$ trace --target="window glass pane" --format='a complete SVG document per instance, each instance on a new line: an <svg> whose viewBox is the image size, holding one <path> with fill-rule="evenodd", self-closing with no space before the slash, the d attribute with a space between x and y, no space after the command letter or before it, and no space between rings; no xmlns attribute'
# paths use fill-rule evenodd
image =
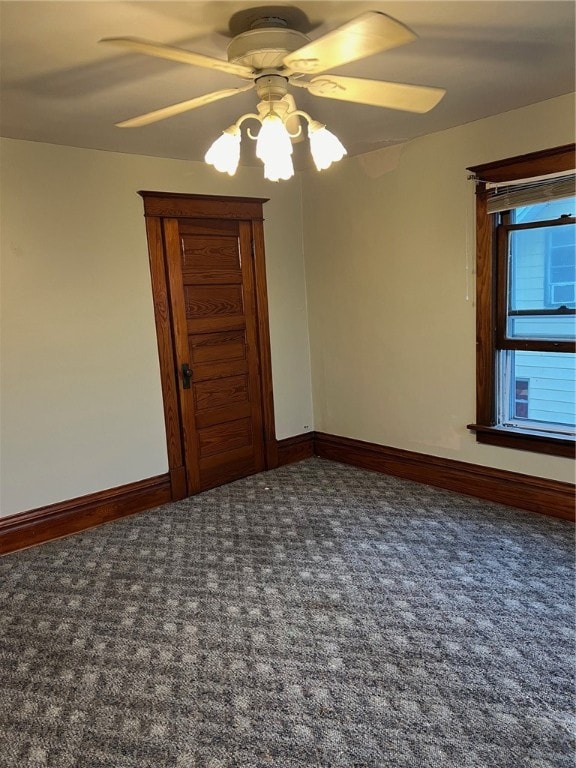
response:
<svg viewBox="0 0 576 768"><path fill-rule="evenodd" d="M540 316L536 314L532 316L508 317L507 337L513 339L529 339L555 341L568 341L573 339L576 331L576 320L574 315L546 315Z"/></svg>
<svg viewBox="0 0 576 768"><path fill-rule="evenodd" d="M510 262L509 308L513 310L527 310L546 309L551 307L550 286L560 283L573 285L576 281L576 225L568 224L564 226L546 226L510 232L509 248Z"/></svg>
<svg viewBox="0 0 576 768"><path fill-rule="evenodd" d="M504 425L573 433L576 423L576 355L565 353L514 351L501 351L500 356L500 423Z"/></svg>
<svg viewBox="0 0 576 768"><path fill-rule="evenodd" d="M527 338L561 340L573 338L576 328L574 314L553 314L560 308L574 309L576 305L576 224L568 224L559 226L545 226L509 232L509 252L507 324L506 334L510 338Z"/></svg>
<svg viewBox="0 0 576 768"><path fill-rule="evenodd" d="M515 392L515 399L513 404L512 413L513 417L523 419L528 418L529 386L529 379L515 378L514 384Z"/></svg>
<svg viewBox="0 0 576 768"><path fill-rule="evenodd" d="M521 207L514 209L514 223L527 223L539 221L558 219L560 216L565 215L576 216L576 197L569 197L558 200L551 200L543 203L539 203Z"/></svg>

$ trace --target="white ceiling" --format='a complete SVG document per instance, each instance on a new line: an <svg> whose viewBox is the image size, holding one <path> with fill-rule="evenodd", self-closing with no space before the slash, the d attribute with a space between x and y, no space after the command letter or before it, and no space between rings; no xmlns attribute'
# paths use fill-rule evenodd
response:
<svg viewBox="0 0 576 768"><path fill-rule="evenodd" d="M575 5L572 1L539 0L366 2L345 0L310 2L227 2L115 1L0 0L0 71L1 79L0 134L5 137L155 156L200 160L213 140L242 113L253 111L257 100L254 90L145 127L120 130L113 123L212 91L241 85L243 81L227 74L123 51L113 46L98 44L100 38L118 36L142 37L225 59L229 37L228 18L239 10L266 4L296 6L306 13L311 24L310 37L316 37L369 9L383 11L406 24L420 37L415 42L339 68L336 74L442 87L448 92L437 108L423 115L320 99L298 88L294 94L298 105L338 135L351 156L575 91L574 45ZM297 146L296 167L303 167L307 161L305 144ZM244 146L242 163L254 163L254 152Z"/></svg>

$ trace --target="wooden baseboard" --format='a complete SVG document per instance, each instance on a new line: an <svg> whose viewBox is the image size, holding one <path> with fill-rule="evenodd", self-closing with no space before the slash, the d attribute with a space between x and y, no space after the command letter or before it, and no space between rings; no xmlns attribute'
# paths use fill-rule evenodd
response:
<svg viewBox="0 0 576 768"><path fill-rule="evenodd" d="M278 441L278 467L316 456L400 477L527 510L572 521L575 517L575 485L404 450L318 432L299 435ZM0 555L66 536L125 516L157 507L172 500L171 485L179 486L178 479L166 474L0 519Z"/></svg>
<svg viewBox="0 0 576 768"><path fill-rule="evenodd" d="M119 518L159 506L171 501L171 489L170 476L166 474L51 505L0 519L0 555L66 536Z"/></svg>
<svg viewBox="0 0 576 768"><path fill-rule="evenodd" d="M543 514L574 521L575 517L575 486L571 484L418 453L318 432L314 436L315 455L325 458L439 487L445 489Z"/></svg>
<svg viewBox="0 0 576 768"><path fill-rule="evenodd" d="M299 461L314 456L314 433L306 433L277 441L278 459L278 466L281 466Z"/></svg>

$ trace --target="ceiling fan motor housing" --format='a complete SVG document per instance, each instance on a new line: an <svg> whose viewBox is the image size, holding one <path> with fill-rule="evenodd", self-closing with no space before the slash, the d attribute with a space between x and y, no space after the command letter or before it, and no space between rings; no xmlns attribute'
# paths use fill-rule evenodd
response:
<svg viewBox="0 0 576 768"><path fill-rule="evenodd" d="M282 99L286 94L288 90L288 78L281 75L266 73L255 79L256 91L260 99L268 101L274 101Z"/></svg>
<svg viewBox="0 0 576 768"><path fill-rule="evenodd" d="M280 70L283 66L283 59L287 54L300 48L309 42L309 38L304 34L293 29L269 27L249 30L238 35L232 40L227 49L227 55L228 61L251 67L257 70L268 69L276 69Z"/></svg>

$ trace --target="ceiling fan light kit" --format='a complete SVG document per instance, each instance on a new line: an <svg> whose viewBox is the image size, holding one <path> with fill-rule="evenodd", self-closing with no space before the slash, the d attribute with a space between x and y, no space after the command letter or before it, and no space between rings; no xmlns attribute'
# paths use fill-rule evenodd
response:
<svg viewBox="0 0 576 768"><path fill-rule="evenodd" d="M241 134L238 126L234 125L226 129L222 134L212 145L205 155L205 162L214 166L217 171L233 176L236 172L239 163Z"/></svg>
<svg viewBox="0 0 576 768"><path fill-rule="evenodd" d="M232 125L223 131L222 135L214 142L205 155L205 161L219 171L233 176L239 164L241 134L240 125L247 120L257 120L262 127L255 137L248 127L247 135L256 142L256 156L264 163L264 177L272 181L287 180L294 175L292 156L293 149L292 140L298 137L302 130L299 122L296 132L291 133L287 127L295 118L307 120L311 155L317 170L323 170L346 155L346 150L338 138L321 123L313 119L304 111L291 108L291 102L287 94L277 98L279 91L275 92L276 98L272 99L272 92L268 91L269 100L263 100L257 105L258 113L248 113L242 116ZM266 79L273 82L269 84L271 89L279 88L274 76ZM264 95L259 87L258 94Z"/></svg>
<svg viewBox="0 0 576 768"><path fill-rule="evenodd" d="M244 114L215 141L205 155L205 161L219 171L233 176L240 161L241 124L248 119L259 121L261 128L255 137L248 128L248 136L256 141L256 156L264 163L264 177L275 182L293 177L292 144L302 133L301 121L305 119L312 158L317 169L323 171L346 154L346 150L338 138L321 123L296 108L288 87L305 88L312 96L419 113L427 112L441 100L445 92L442 88L394 83L325 74L327 70L411 42L417 36L403 24L380 12L367 12L312 41L304 32L309 27L304 13L295 7L263 7L237 13L231 18L230 27L234 37L227 49L228 61L137 38L110 38L100 41L119 45L138 52L233 74L251 82L244 86L214 92L118 123L118 127L140 127L255 88L260 101L256 112Z"/></svg>
<svg viewBox="0 0 576 768"><path fill-rule="evenodd" d="M310 149L315 166L319 171L327 169L333 162L337 162L346 154L346 150L338 138L323 125L315 120L310 120L308 126L308 134L310 142Z"/></svg>

